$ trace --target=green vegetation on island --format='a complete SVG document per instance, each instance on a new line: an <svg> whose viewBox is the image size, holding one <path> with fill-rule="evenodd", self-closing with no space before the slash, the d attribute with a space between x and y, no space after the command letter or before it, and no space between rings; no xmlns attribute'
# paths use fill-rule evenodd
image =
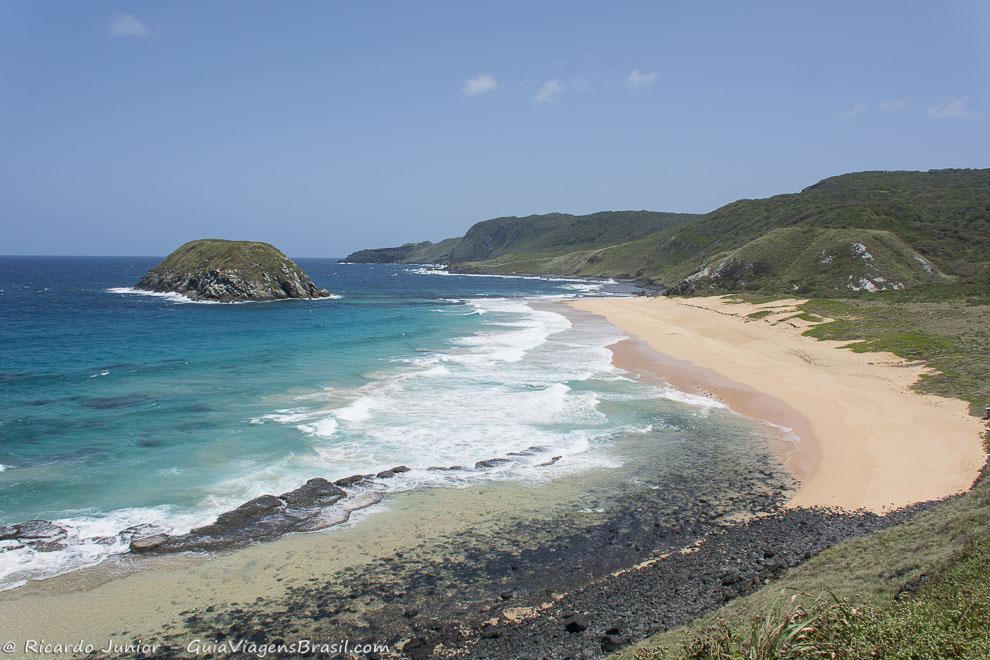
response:
<svg viewBox="0 0 990 660"><path fill-rule="evenodd" d="M293 298L321 298L331 295L324 289L318 289L307 274L279 250L268 243L214 239L204 239L186 242L154 267L141 279L136 288L156 292L170 292L179 293L195 300L206 300L223 302L275 300Z"/></svg>

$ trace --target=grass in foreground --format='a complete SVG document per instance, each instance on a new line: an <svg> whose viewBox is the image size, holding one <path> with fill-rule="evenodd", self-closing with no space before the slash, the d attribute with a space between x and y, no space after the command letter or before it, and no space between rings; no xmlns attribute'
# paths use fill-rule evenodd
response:
<svg viewBox="0 0 990 660"><path fill-rule="evenodd" d="M741 633L721 622L701 636L691 639L683 648L684 657L696 660L823 658L866 658L889 657L924 658L990 658L990 539L985 537L970 541L913 595L906 592L889 606L853 606L847 601L832 597L803 604L798 596L770 608L763 618L755 621Z"/></svg>

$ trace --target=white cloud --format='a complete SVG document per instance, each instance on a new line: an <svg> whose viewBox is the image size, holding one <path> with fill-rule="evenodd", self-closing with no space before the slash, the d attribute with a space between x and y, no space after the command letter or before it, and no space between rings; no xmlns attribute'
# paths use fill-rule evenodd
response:
<svg viewBox="0 0 990 660"><path fill-rule="evenodd" d="M838 110L838 116L849 119L872 113L879 113L890 112L900 110L907 108L909 104L906 100L900 99L891 99L887 100L882 100L870 103L863 102Z"/></svg>
<svg viewBox="0 0 990 660"><path fill-rule="evenodd" d="M625 82L625 86L631 90L641 89L650 87L656 83L658 76L657 72L653 70L646 72L641 72L638 70L633 70L628 76Z"/></svg>
<svg viewBox="0 0 990 660"><path fill-rule="evenodd" d="M497 89L498 84L496 80L492 75L482 72L475 76L466 80L462 86L461 91L464 95L471 96L478 96Z"/></svg>
<svg viewBox="0 0 990 660"><path fill-rule="evenodd" d="M968 106L969 96L963 96L929 108L928 113L929 118L940 120L943 119L961 119L974 118L979 116L979 112L971 109Z"/></svg>
<svg viewBox="0 0 990 660"><path fill-rule="evenodd" d="M556 101L564 90L564 86L557 78L552 78L540 86L533 97L533 101L538 104L552 103Z"/></svg>
<svg viewBox="0 0 990 660"><path fill-rule="evenodd" d="M131 14L123 13L114 13L109 29L110 36L127 36L134 37L147 35L150 31L138 18Z"/></svg>

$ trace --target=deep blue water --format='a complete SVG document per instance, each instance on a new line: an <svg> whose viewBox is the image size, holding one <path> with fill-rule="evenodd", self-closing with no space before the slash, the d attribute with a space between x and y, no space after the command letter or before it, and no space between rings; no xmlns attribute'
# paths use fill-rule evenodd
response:
<svg viewBox="0 0 990 660"><path fill-rule="evenodd" d="M0 585L93 563L126 547L125 527L145 522L179 533L259 494L284 492L315 476L334 478L405 464L414 469L389 486L456 485L489 478L530 478L527 470L552 454L566 457L553 470L539 469L540 479L609 462L599 446L614 434L649 428L653 392L614 369L606 346L622 337L607 324L575 324L540 303L544 298L604 293L622 286L576 281L446 275L427 268L387 265L340 265L329 259L298 259L317 283L341 297L331 300L236 304L194 304L182 299L126 292L157 258L0 257L0 524L36 519L56 520L69 531L72 551L40 553L10 545L0 555ZM533 446L542 447L537 456L487 473L437 473L425 469L436 465L465 465Z"/></svg>

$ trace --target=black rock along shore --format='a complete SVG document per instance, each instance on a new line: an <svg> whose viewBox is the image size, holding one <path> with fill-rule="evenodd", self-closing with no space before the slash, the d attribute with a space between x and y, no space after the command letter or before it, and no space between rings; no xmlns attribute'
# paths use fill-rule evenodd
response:
<svg viewBox="0 0 990 660"><path fill-rule="evenodd" d="M183 657L181 641L190 635L273 644L300 639L385 643L401 657L538 658L599 657L657 632L687 622L758 586L832 545L903 522L932 503L913 506L883 516L818 509L783 509L790 480L773 459L764 457L739 468L713 460L706 447L695 446L700 474L673 465L653 480L631 479L624 490L589 495L606 513L589 523L584 501L539 519L508 519L493 526L445 536L441 545L427 541L399 553L290 586L282 593L231 606L212 604L186 613L156 639L164 645L155 657ZM698 479L709 480L713 492L699 496ZM338 480L347 487L371 475L355 475L354 480ZM710 481L717 472L727 483Z"/></svg>
<svg viewBox="0 0 990 660"><path fill-rule="evenodd" d="M527 658L597 658L663 630L684 624L757 587L834 544L903 522L928 505L920 505L882 516L807 509L781 511L743 523L724 526L702 517L668 530L675 541L669 550L648 552L638 531L620 522L592 529L582 538L565 535L524 553L470 551L461 562L426 561L405 556L291 590L281 599L263 600L230 609L209 607L186 614L183 624L188 633L210 635L216 639L245 639L261 644L277 644L298 638L386 643L402 657ZM154 657L182 657L181 647L174 647ZM571 591L561 591L576 580L589 582ZM632 565L657 560L624 572L620 564ZM453 557L463 548L455 542L449 550Z"/></svg>

